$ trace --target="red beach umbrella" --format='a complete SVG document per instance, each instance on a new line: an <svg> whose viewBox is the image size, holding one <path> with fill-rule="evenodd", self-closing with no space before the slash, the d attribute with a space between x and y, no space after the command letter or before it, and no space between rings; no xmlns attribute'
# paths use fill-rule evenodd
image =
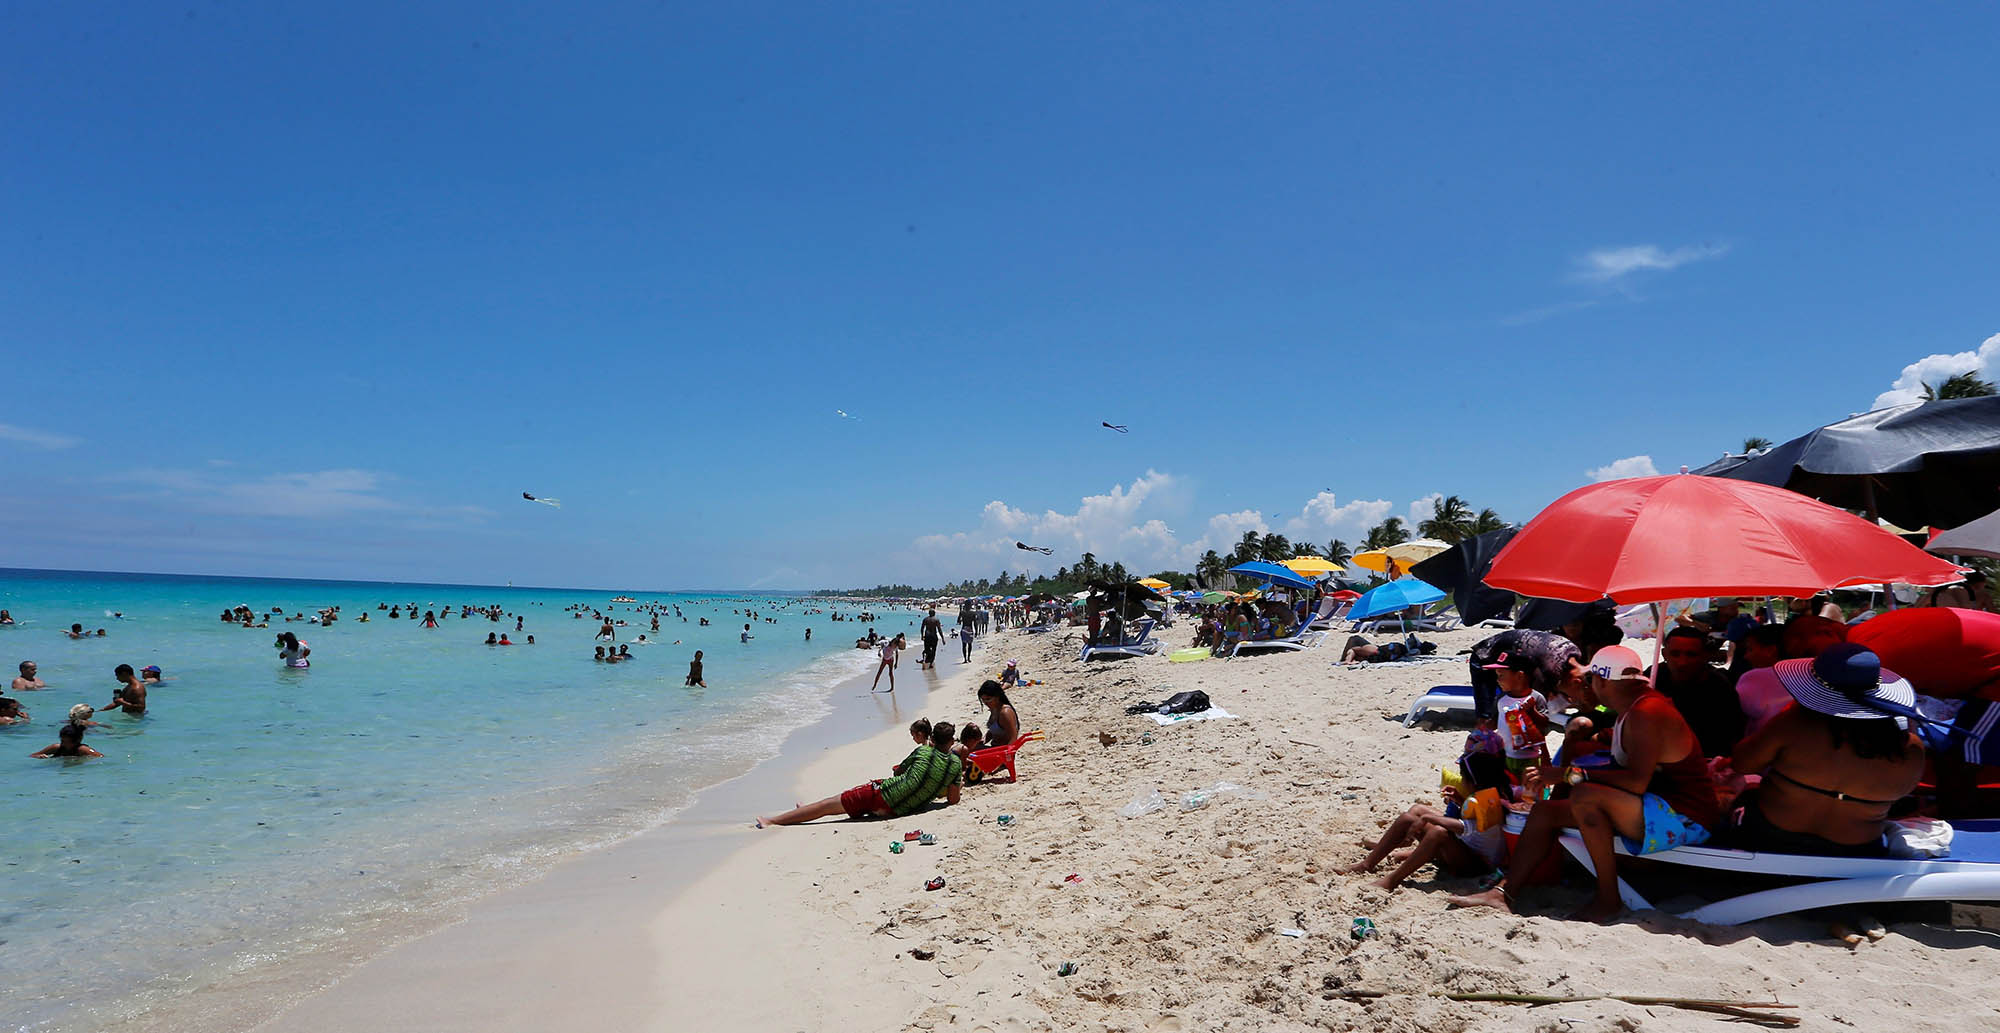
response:
<svg viewBox="0 0 2000 1033"><path fill-rule="evenodd" d="M1783 488L1723 478L1669 475L1602 482L1570 491L1533 518L1496 557L1485 580L1491 586L1531 596L1583 603L1609 596L1621 605L1716 595L1810 595L1827 588L1884 582L1936 585L1959 580L1960 568L1930 555L1871 522Z"/></svg>
<svg viewBox="0 0 2000 1033"><path fill-rule="evenodd" d="M1887 668L1908 679L1918 692L1938 698L1982 698L2000 700L2000 614L1966 609L1924 607L1882 613L1850 629L1849 640L1875 652Z"/></svg>

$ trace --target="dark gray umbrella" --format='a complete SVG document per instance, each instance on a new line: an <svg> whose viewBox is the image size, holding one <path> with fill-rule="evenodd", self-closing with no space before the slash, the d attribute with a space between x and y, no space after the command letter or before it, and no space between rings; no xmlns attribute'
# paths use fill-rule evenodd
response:
<svg viewBox="0 0 2000 1033"><path fill-rule="evenodd" d="M1957 527L2000 508L2000 396L1899 405L1855 416L1818 429L1748 458L1729 456L1693 472L1698 474L1745 480L1786 488L1843 508L1861 511L1905 527Z"/></svg>
<svg viewBox="0 0 2000 1033"><path fill-rule="evenodd" d="M1519 530L1509 526L1458 543L1451 549L1411 566L1410 575L1450 592L1465 624L1472 625L1491 618L1508 616L1514 609L1515 593L1486 585L1483 580L1497 555ZM1577 620L1604 603L1571 603L1558 600L1526 598L1515 618L1515 627L1552 630Z"/></svg>
<svg viewBox="0 0 2000 1033"><path fill-rule="evenodd" d="M1450 593L1464 624L1472 625L1491 618L1511 616L1515 600L1515 593L1486 586L1483 579L1496 556L1517 532L1516 528L1506 527L1463 540L1449 549L1414 564L1409 570L1412 576Z"/></svg>

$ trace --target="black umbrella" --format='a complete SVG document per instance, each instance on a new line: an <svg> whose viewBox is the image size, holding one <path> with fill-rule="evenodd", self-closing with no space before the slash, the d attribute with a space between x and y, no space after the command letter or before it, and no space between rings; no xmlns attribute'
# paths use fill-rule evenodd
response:
<svg viewBox="0 0 2000 1033"><path fill-rule="evenodd" d="M1495 557L1517 532L1516 528L1506 527L1463 540L1449 549L1414 564L1409 571L1412 576L1452 594L1463 623L1473 625L1488 619L1510 616L1515 602L1515 593L1486 586L1483 580Z"/></svg>
<svg viewBox="0 0 2000 1033"><path fill-rule="evenodd" d="M1830 424L1748 458L1729 456L1693 472L1780 486L1840 507L1878 516L1905 527L1956 527L2000 508L2000 396L1906 404L1873 411Z"/></svg>
<svg viewBox="0 0 2000 1033"><path fill-rule="evenodd" d="M1450 549L1415 564L1410 569L1411 575L1451 593L1464 623L1471 626L1488 619L1507 616L1513 611L1516 593L1487 586L1483 580L1497 555L1519 529L1507 526L1463 541ZM1558 600L1527 598L1515 618L1515 626L1549 631L1580 619L1587 613L1605 603L1571 603Z"/></svg>
<svg viewBox="0 0 2000 1033"><path fill-rule="evenodd" d="M1118 583L1098 581L1091 581L1088 586L1092 593L1107 600L1104 609L1113 610L1126 619L1139 619L1148 615L1143 603L1147 601L1160 601L1162 597L1149 587L1133 581Z"/></svg>

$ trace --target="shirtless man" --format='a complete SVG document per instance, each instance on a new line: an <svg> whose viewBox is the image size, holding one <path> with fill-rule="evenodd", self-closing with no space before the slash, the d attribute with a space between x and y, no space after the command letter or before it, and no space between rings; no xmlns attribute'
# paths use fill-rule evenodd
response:
<svg viewBox="0 0 2000 1033"><path fill-rule="evenodd" d="M1593 694L1619 714L1612 732L1614 768L1571 768L1566 778L1555 768L1534 768L1527 786L1532 791L1561 779L1574 786L1570 798L1536 803L1512 855L1506 879L1484 893L1448 898L1455 906L1483 906L1511 912L1515 902L1508 886L1519 884L1547 858L1564 829L1579 829L1597 873L1596 897L1573 918L1605 922L1624 910L1619 892L1614 835L1623 837L1632 853L1643 854L1706 842L1722 823L1721 806L1695 734L1672 702L1647 684L1638 655L1623 645L1601 648L1589 663Z"/></svg>
<svg viewBox="0 0 2000 1033"><path fill-rule="evenodd" d="M22 661L19 666L20 673L11 683L12 690L17 692L38 690L46 688L46 683L37 677L38 665L32 661Z"/></svg>
<svg viewBox="0 0 2000 1033"><path fill-rule="evenodd" d="M114 692L112 700L99 709L104 711L121 710L134 717L145 714L147 691L146 687L129 664L121 664L115 670L114 675L121 684Z"/></svg>

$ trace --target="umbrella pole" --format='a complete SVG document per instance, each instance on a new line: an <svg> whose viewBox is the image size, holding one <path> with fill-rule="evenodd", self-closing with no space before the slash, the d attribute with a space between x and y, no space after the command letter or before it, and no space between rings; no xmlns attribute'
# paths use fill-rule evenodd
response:
<svg viewBox="0 0 2000 1033"><path fill-rule="evenodd" d="M1663 639L1666 632L1667 613L1668 609L1665 602L1656 602L1652 604L1656 619L1656 633L1653 654L1653 663L1648 674L1648 688L1657 688L1657 676L1662 660Z"/></svg>

